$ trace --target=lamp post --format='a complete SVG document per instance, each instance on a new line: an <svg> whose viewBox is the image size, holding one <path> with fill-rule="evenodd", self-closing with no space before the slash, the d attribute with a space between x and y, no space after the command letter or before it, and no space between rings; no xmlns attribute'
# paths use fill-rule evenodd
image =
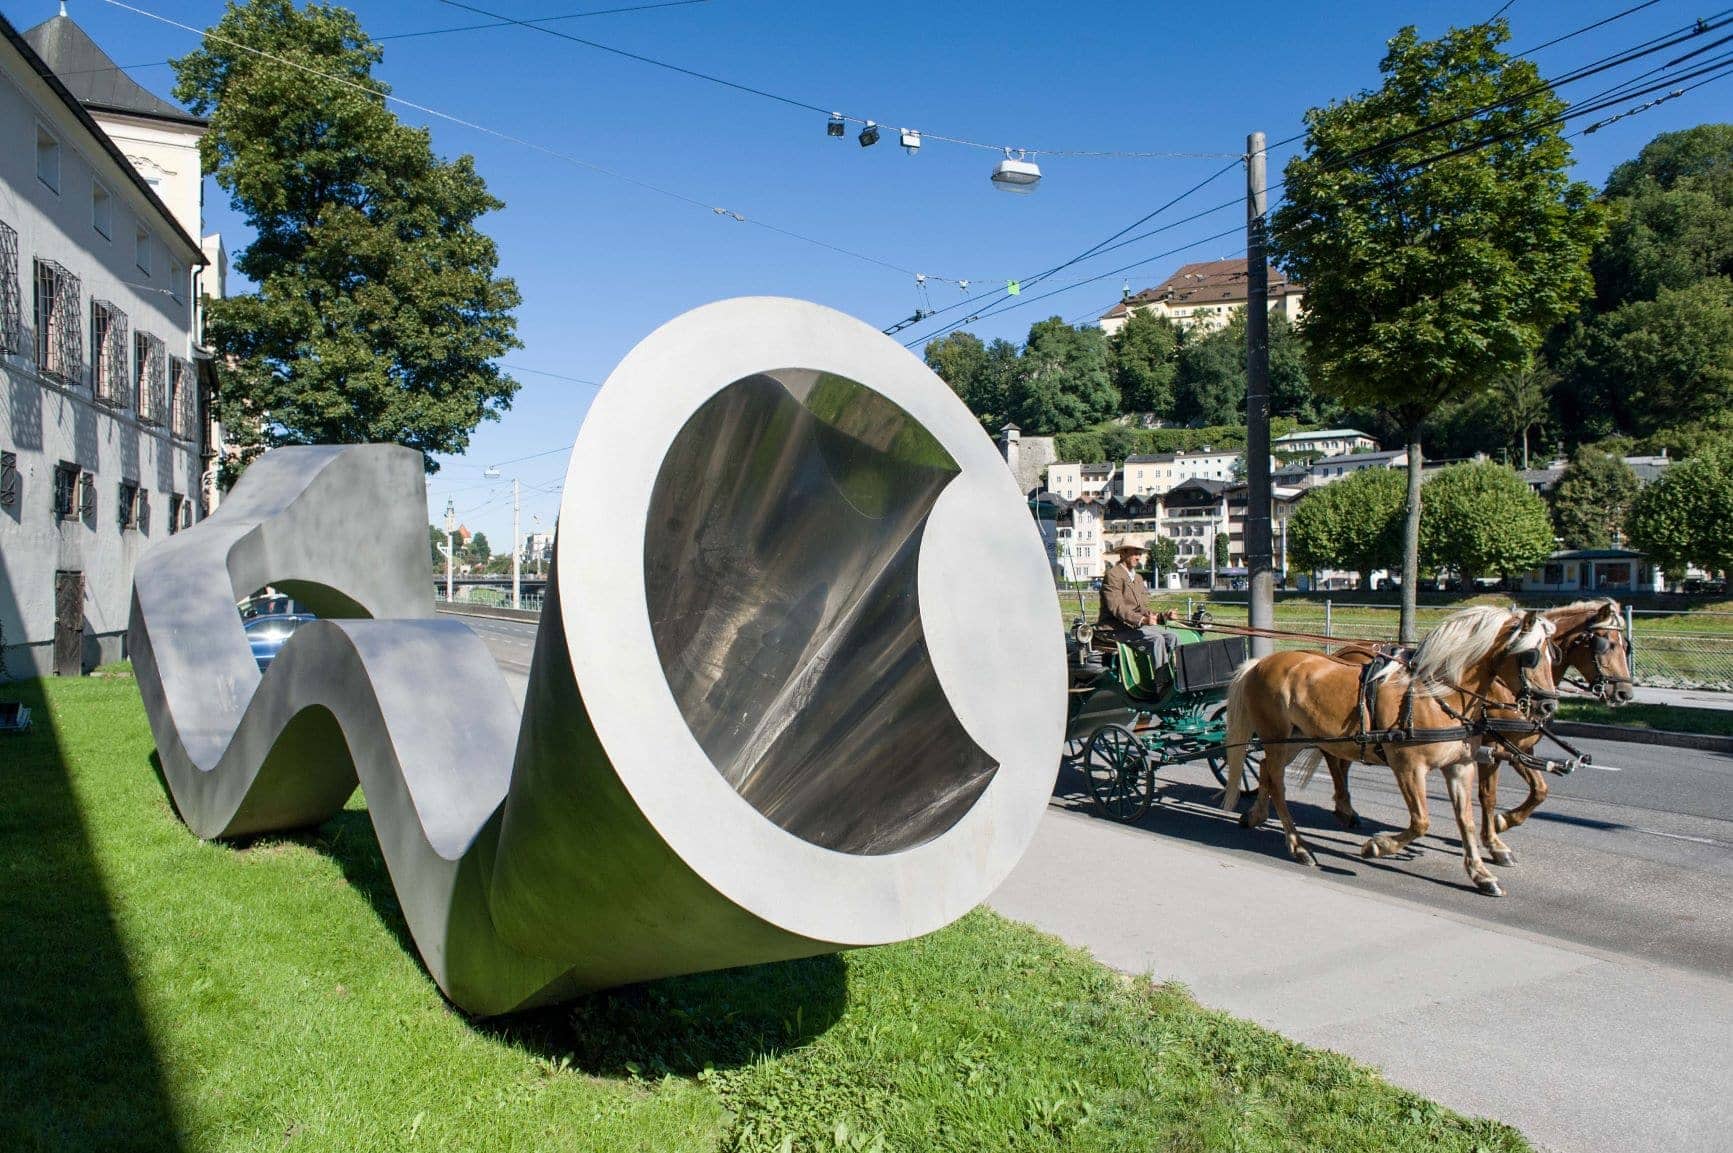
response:
<svg viewBox="0 0 1733 1153"><path fill-rule="evenodd" d="M446 562L446 600L449 605L453 599L453 569L455 518L454 504L449 497L445 512L446 534L445 548Z"/></svg>
<svg viewBox="0 0 1733 1153"><path fill-rule="evenodd" d="M521 608L521 574L520 563L521 555L519 518L520 512L520 487L518 478L513 477L512 481L513 503L512 544L512 606L514 610ZM498 479L501 475L500 470L495 466L484 470L484 476L491 479Z"/></svg>

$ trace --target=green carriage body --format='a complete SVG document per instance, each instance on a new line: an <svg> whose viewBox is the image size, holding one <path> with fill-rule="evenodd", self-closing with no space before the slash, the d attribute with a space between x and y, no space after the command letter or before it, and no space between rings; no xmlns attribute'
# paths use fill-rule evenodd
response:
<svg viewBox="0 0 1733 1153"><path fill-rule="evenodd" d="M1234 673L1250 654L1245 636L1208 638L1192 627L1169 628L1175 642L1166 661L1158 666L1142 648L1118 641L1104 651L1095 650L1083 639L1074 637L1071 647L1072 680L1068 712L1067 750L1081 750L1069 758L1087 776L1092 799L1104 814L1121 822L1139 819L1153 801L1156 775L1163 766L1205 760L1219 781L1225 783L1226 691ZM1255 789L1255 758L1248 762L1248 784Z"/></svg>

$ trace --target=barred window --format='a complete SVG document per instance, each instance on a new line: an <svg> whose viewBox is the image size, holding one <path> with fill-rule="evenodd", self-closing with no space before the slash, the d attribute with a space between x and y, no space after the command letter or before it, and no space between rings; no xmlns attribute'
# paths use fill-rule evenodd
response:
<svg viewBox="0 0 1733 1153"><path fill-rule="evenodd" d="M136 410L141 423L162 425L166 416L166 347L159 337L145 333L136 333L134 339Z"/></svg>
<svg viewBox="0 0 1733 1153"><path fill-rule="evenodd" d="M178 439L190 440L195 438L198 424L198 388L196 375L192 363L184 358L170 356L169 361L170 411L172 435Z"/></svg>
<svg viewBox="0 0 1733 1153"><path fill-rule="evenodd" d="M18 238L16 231L4 222L0 222L0 352L23 353L26 348L19 280L20 272Z"/></svg>
<svg viewBox="0 0 1733 1153"><path fill-rule="evenodd" d="M169 507L168 530L171 535L179 531L181 524L182 510L186 502L184 495L172 492L169 496Z"/></svg>
<svg viewBox="0 0 1733 1153"><path fill-rule="evenodd" d="M122 481L119 486L117 505L117 516L119 525L122 530L137 528L137 507L140 493L136 482Z"/></svg>
<svg viewBox="0 0 1733 1153"><path fill-rule="evenodd" d="M56 467L54 475L54 510L57 518L63 520L74 519L78 514L78 482L81 469L75 464L61 462Z"/></svg>
<svg viewBox="0 0 1733 1153"><path fill-rule="evenodd" d="M17 455L13 451L0 452L0 507L16 507L19 497L19 471L17 465Z"/></svg>
<svg viewBox="0 0 1733 1153"><path fill-rule="evenodd" d="M79 384L82 376L83 347L80 300L81 286L79 279L64 267L52 261L36 259L34 263L34 313L36 328L36 360L39 373L66 384Z"/></svg>
<svg viewBox="0 0 1733 1153"><path fill-rule="evenodd" d="M99 401L124 407L126 403L127 316L111 303L93 299L91 303L91 375L94 398Z"/></svg>
<svg viewBox="0 0 1733 1153"><path fill-rule="evenodd" d="M138 530L142 533L148 534L150 530L150 511L149 490L140 487L136 495L134 520Z"/></svg>
<svg viewBox="0 0 1733 1153"><path fill-rule="evenodd" d="M79 504L79 514L92 530L97 526L98 505L95 475L88 471L82 471L79 476L78 484Z"/></svg>

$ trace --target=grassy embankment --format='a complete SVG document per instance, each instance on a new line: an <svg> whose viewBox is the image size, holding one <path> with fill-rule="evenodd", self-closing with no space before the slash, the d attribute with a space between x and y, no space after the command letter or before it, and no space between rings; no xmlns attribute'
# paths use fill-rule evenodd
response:
<svg viewBox="0 0 1733 1153"><path fill-rule="evenodd" d="M901 946L653 983L509 1021L470 1023L438 997L412 949L360 797L321 829L238 844L202 844L179 823L152 767L152 745L132 681L115 676L8 686L38 709L36 731L0 745L8 800L0 809L0 920L9 930L0 958L0 1038L9 1069L0 1084L0 1148L27 1149L346 1150L814 1150L818 1149L1521 1150L1528 1146L1508 1127L1463 1118L1385 1082L1366 1068L1200 1007L1180 989L1122 977L1032 929L980 910L943 932Z"/></svg>

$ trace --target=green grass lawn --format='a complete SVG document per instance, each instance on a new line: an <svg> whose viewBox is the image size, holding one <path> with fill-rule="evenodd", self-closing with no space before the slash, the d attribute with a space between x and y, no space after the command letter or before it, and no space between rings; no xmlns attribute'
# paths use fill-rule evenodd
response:
<svg viewBox="0 0 1733 1153"><path fill-rule="evenodd" d="M1620 725L1643 729L1721 736L1733 736L1733 710L1706 709L1666 705L1637 703L1620 706L1616 710L1597 703L1566 700L1561 702L1558 718L1562 720L1599 724Z"/></svg>
<svg viewBox="0 0 1733 1153"><path fill-rule="evenodd" d="M242 844L202 844L178 822L157 776L135 685L120 669L97 679L4 686L38 709L35 732L0 743L0 921L8 931L0 955L0 1150L1004 1150L1524 1150L1513 1129L1449 1113L1336 1054L1304 1048L1250 1024L1202 1009L1180 989L1122 977L1037 931L980 910L949 929L906 945L640 985L508 1021L471 1023L440 999L411 948L360 798L321 829ZM1077 883L1128 885L1130 878L1080 878Z"/></svg>

